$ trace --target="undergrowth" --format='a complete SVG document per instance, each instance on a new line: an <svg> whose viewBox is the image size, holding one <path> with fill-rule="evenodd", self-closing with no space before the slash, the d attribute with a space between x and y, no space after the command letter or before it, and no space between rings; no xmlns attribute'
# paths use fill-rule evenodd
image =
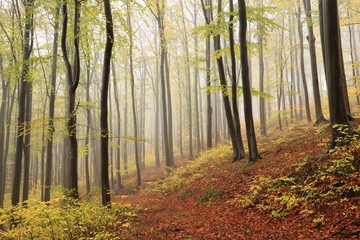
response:
<svg viewBox="0 0 360 240"><path fill-rule="evenodd" d="M130 205L118 204L113 204L111 208L101 206L99 202L95 201L88 201L84 202L62 198L58 198L47 203L31 201L27 203L27 207L19 206L15 208L0 209L0 239L71 239L124 239L125 235L127 231L121 231L131 228L132 222L137 214L137 209ZM17 227L12 227L14 223Z"/></svg>
<svg viewBox="0 0 360 240"><path fill-rule="evenodd" d="M252 182L246 195L238 195L234 201L242 207L247 208L254 207L263 210L272 216L272 219L280 217L284 217L291 213L305 217L312 217L314 226L320 228L326 224L326 219L324 215L324 210L321 210L321 206L325 207L347 202L349 206L341 213L345 216L354 213L357 209L356 201L351 201L352 198L360 197L360 184L358 180L360 179L360 155L360 145L359 141L355 141L346 146L339 147L335 150L327 154L321 154L317 156L306 156L304 159L293 165L289 174L278 177L269 177L257 176Z"/></svg>
<svg viewBox="0 0 360 240"><path fill-rule="evenodd" d="M151 183L149 187L145 189L146 193L159 193L165 195L167 195L179 189L184 186L189 184L205 176L206 173L204 169L218 166L222 159L228 159L232 152L231 148L227 145L223 145L209 150L200 154L200 156L194 161L190 162L185 166L173 169L167 169L166 171L168 176L163 180Z"/></svg>

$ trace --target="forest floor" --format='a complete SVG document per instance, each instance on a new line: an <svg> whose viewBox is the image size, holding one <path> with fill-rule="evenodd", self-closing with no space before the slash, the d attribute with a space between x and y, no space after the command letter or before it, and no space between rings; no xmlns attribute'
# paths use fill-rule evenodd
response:
<svg viewBox="0 0 360 240"><path fill-rule="evenodd" d="M126 203L139 206L138 216L128 234L130 239L277 239L360 239L360 141L358 140L330 154L326 153L330 138L330 129L327 125L318 126L302 125L300 126L290 126L286 131L272 134L267 138L259 139L259 149L262 159L253 164L249 164L246 159L231 164L231 150L229 146L221 146L203 153L195 161L190 161L171 171L151 169L145 171L143 177L144 185L142 189L133 195L117 195L113 197L113 202ZM360 121L354 121L354 127L359 133ZM132 182L131 177L126 181Z"/></svg>

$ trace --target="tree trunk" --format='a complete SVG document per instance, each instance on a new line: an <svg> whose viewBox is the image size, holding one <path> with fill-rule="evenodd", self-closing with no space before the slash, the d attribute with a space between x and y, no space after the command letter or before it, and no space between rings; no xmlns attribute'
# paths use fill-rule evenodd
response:
<svg viewBox="0 0 360 240"><path fill-rule="evenodd" d="M112 51L114 39L113 26L111 9L110 0L104 0L104 7L106 23L106 42L104 54L104 58L102 76L101 99L100 117L101 127L101 182L102 202L103 206L111 207L110 191L109 180L109 142L108 117L108 102L109 84L111 61Z"/></svg>
<svg viewBox="0 0 360 240"><path fill-rule="evenodd" d="M317 65L317 61L315 45L315 38L313 30L313 20L311 11L311 5L310 0L303 0L304 7L306 15L307 20L308 34L307 39L309 43L310 59L312 76L313 90L316 118L316 123L314 124L319 124L326 121L323 115L322 110L320 93L319 86L318 74Z"/></svg>
<svg viewBox="0 0 360 240"><path fill-rule="evenodd" d="M120 139L121 133L120 108L118 92L117 81L115 63L116 62L112 61L112 68L113 78L114 90L113 88L116 107L117 117L117 145L118 145L116 149L116 172L117 186L117 190L120 191L123 186L122 185L121 170L120 165L120 158L121 154L120 147L121 141Z"/></svg>
<svg viewBox="0 0 360 240"><path fill-rule="evenodd" d="M167 59L167 46L165 34L164 16L165 12L165 3L158 0L156 2L158 26L160 41L161 50L160 71L161 90L162 96L163 120L163 133L165 153L166 160L166 164L169 168L174 166L173 152L172 143L172 121L171 112L172 110L171 105L171 101L169 81L169 73Z"/></svg>
<svg viewBox="0 0 360 240"><path fill-rule="evenodd" d="M246 36L247 20L246 15L246 11L245 0L238 0L239 12L239 24L240 28L239 35L240 39L241 53L240 51L242 70L241 68L242 76L243 90L244 108L246 128L247 137L248 141L249 153L249 161L257 161L260 157L258 152L256 139L253 120L252 109L252 99L250 85L250 81L248 61L248 54Z"/></svg>
<svg viewBox="0 0 360 240"><path fill-rule="evenodd" d="M308 123L312 122L311 121L311 114L310 109L308 92L307 85L306 77L305 72L304 53L303 35L303 31L301 21L301 11L300 2L298 5L298 30L300 45L300 61L301 73L301 77L303 85L305 102L305 107L307 118Z"/></svg>
<svg viewBox="0 0 360 240"><path fill-rule="evenodd" d="M225 114L226 118L227 126L229 130L231 141L233 149L233 157L232 161L235 162L239 160L240 152L239 146L236 133L235 125L233 119L233 115L231 109L230 101L229 97L227 93L227 86L225 73L225 69L222 56L218 57L216 60L218 67L219 76L222 92ZM216 35L215 37L214 35L214 50L217 51L221 50L221 41L220 35ZM218 3L218 13L222 13L222 1L220 0Z"/></svg>
<svg viewBox="0 0 360 240"><path fill-rule="evenodd" d="M136 112L135 93L135 85L133 69L133 40L132 36L133 32L132 33L131 16L130 17L131 13L130 7L128 2L127 5L128 13L127 18L129 30L129 44L130 42L129 50L130 72L131 89L132 105L133 119L134 135L135 141L134 139L135 154L136 172L137 186L138 188L141 184L140 165L140 159L138 145L138 129Z"/></svg>
<svg viewBox="0 0 360 240"><path fill-rule="evenodd" d="M3 185L4 186L6 182L6 180L5 182L6 177L3 170L6 167L4 163L5 161L4 157L5 135L5 122L6 116L5 112L6 108L6 103L9 92L9 89L10 83L5 81L3 74L3 58L1 53L0 55L0 75L2 86L2 94L0 112L0 208L3 208L4 198L4 194L5 194Z"/></svg>
<svg viewBox="0 0 360 240"><path fill-rule="evenodd" d="M24 144L23 140L25 132L24 131L25 126L26 92L27 87L29 80L29 72L30 64L29 62L32 48L31 43L33 23L33 12L34 0L27 0L25 8L25 23L23 39L23 55L22 72L20 80L20 88L18 104L19 104L18 111L18 122L16 140L15 158L14 167L13 177L12 192L11 198L12 206L18 205L20 198L20 186L21 182L22 162L23 148Z"/></svg>
<svg viewBox="0 0 360 240"><path fill-rule="evenodd" d="M52 184L52 167L53 159L52 155L53 149L53 135L55 130L54 127L54 116L55 102L56 94L55 96L56 87L57 69L58 47L59 28L59 24L60 6L57 6L56 9L54 29L53 52L51 72L51 84L49 92L50 93L49 106L49 118L48 127L47 142L46 165L45 190L44 188L44 201L50 201L50 188Z"/></svg>
<svg viewBox="0 0 360 240"><path fill-rule="evenodd" d="M258 35L259 51L259 90L262 94L264 91L264 55L263 46L264 48L263 40L263 36L261 31L262 27L260 22L258 25L258 29L259 33ZM264 97L260 96L259 98L259 102L260 124L260 132L262 136L267 136L266 125L266 118L265 101Z"/></svg>
<svg viewBox="0 0 360 240"><path fill-rule="evenodd" d="M68 16L67 1L64 2L62 7L63 17L63 23L62 27L63 29L61 42L61 46L64 60L66 68L68 84L68 104L67 115L68 119L67 126L69 137L69 155L70 161L66 161L68 165L66 170L69 174L68 196L69 196L77 200L78 196L78 173L77 171L78 155L77 128L76 114L77 108L75 105L76 97L76 90L79 84L80 72L79 38L79 33L80 29L79 25L80 13L81 4L79 0L75 0L74 23L74 57L73 66L71 66L68 55L66 43L67 38Z"/></svg>
<svg viewBox="0 0 360 240"><path fill-rule="evenodd" d="M31 126L32 104L32 81L27 84L26 94L25 121L25 126L24 133L25 131L24 146L24 171L23 188L22 201L25 206L28 199L29 191L29 186L30 166L31 150L30 146L31 136Z"/></svg>
<svg viewBox="0 0 360 240"><path fill-rule="evenodd" d="M339 31L339 21L337 1L333 0L329 0L320 3L322 8L321 17L322 17L323 49L325 62L326 66L328 94L330 114L332 129L332 136L330 148L341 145L346 144L349 138L349 135L353 134L353 129L349 121L345 106L345 99L342 81L343 70L342 65L342 60L341 41Z"/></svg>
<svg viewBox="0 0 360 240"><path fill-rule="evenodd" d="M232 107L234 120L235 130L239 152L238 160L243 159L245 156L245 152L241 134L241 130L240 119L238 108L237 84L237 80L236 61L235 52L234 31L234 25L233 23L234 15L231 14L229 18L229 38L231 62L231 66L232 94ZM234 11L233 0L229 0L230 8L230 12L233 13Z"/></svg>

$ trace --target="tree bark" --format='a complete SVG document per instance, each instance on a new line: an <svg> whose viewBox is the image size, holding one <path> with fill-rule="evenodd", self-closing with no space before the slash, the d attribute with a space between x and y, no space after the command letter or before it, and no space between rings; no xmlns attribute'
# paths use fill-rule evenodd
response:
<svg viewBox="0 0 360 240"><path fill-rule="evenodd" d="M327 122L323 115L322 110L320 93L319 86L318 74L317 65L317 59L315 45L315 38L313 30L313 20L311 11L311 4L310 0L303 0L304 7L306 15L307 20L308 34L307 39L309 43L310 59L312 76L313 90L314 100L315 106L316 120L315 124L319 124L323 122Z"/></svg>
<svg viewBox="0 0 360 240"><path fill-rule="evenodd" d="M69 160L66 164L68 168L65 170L69 172L68 185L68 196L77 199L78 197L78 173L77 171L78 155L77 128L76 114L77 108L75 105L76 97L76 90L78 86L79 82L80 74L80 65L79 42L79 33L80 29L79 25L80 13L81 4L79 0L75 0L74 23L74 55L73 66L71 66L68 55L66 42L67 38L68 16L68 12L67 1L64 1L62 8L63 16L63 22L62 27L63 29L61 43L61 47L66 68L68 85L68 104L67 115L68 119L67 126L69 137Z"/></svg>
<svg viewBox="0 0 360 240"><path fill-rule="evenodd" d="M57 6L56 9L54 29L53 52L51 72L51 82L50 89L49 94L50 92L49 107L49 118L48 127L47 142L46 165L45 187L44 190L44 201L50 201L50 190L52 183L52 167L53 159L52 155L53 151L53 135L55 131L54 124L54 115L55 105L56 93L55 95L56 87L57 70L58 48L59 24L60 6Z"/></svg>
<svg viewBox="0 0 360 240"><path fill-rule="evenodd" d="M109 145L108 114L108 101L109 85L111 62L112 50L114 41L113 24L111 9L110 0L104 0L104 7L106 26L106 43L105 47L104 56L102 76L101 99L100 117L101 129L101 182L102 202L103 206L111 207L110 189L109 182Z"/></svg>
<svg viewBox="0 0 360 240"><path fill-rule="evenodd" d="M345 107L346 103L343 88L344 86L342 82L343 76L342 60L341 41L339 31L339 21L337 1L335 0L328 0L321 3L321 8L322 25L323 40L322 38L324 57L325 61L329 104L330 114L332 129L332 137L330 145L330 149L347 143L349 139L349 135L352 135L354 131L349 121L348 114Z"/></svg>
<svg viewBox="0 0 360 240"><path fill-rule="evenodd" d="M237 75L235 51L234 32L234 26L233 22L234 16L232 13L229 18L229 42L231 62L231 66L232 94L232 108L234 120L235 130L239 152L238 160L243 159L245 156L245 152L241 134L241 129L239 112L238 108L237 83ZM229 1L230 12L233 13L234 11L233 0Z"/></svg>
<svg viewBox="0 0 360 240"><path fill-rule="evenodd" d="M134 138L135 155L136 171L137 187L141 186L140 159L138 145L138 132L137 117L136 113L135 92L135 85L133 69L133 40L132 36L133 32L132 33L131 15L130 17L131 13L130 7L128 2L127 5L128 13L127 18L129 30L129 44L130 42L129 50L130 72L131 91L132 103L133 122L134 132Z"/></svg>
<svg viewBox="0 0 360 240"><path fill-rule="evenodd" d="M23 36L23 55L22 72L20 80L20 88L18 104L19 104L18 111L18 122L16 140L15 159L14 166L13 179L11 199L12 206L15 206L19 204L20 196L21 172L22 172L22 160L24 141L25 118L26 100L26 91L29 80L30 58L31 53L32 49L31 43L33 23L33 14L34 0L27 0L25 8L25 24Z"/></svg>
<svg viewBox="0 0 360 240"><path fill-rule="evenodd" d="M300 4L299 2L298 9L298 20L297 18L298 24L298 30L300 45L300 61L301 73L301 77L303 85L305 102L305 107L307 118L308 123L312 122L311 121L311 115L309 101L308 91L306 77L305 72L304 53L303 35L303 31L301 21L301 9Z"/></svg>
<svg viewBox="0 0 360 240"><path fill-rule="evenodd" d="M252 107L252 100L250 84L250 80L248 60L248 54L246 36L247 21L245 0L238 0L239 12L239 23L240 29L239 33L241 50L240 52L242 69L241 68L242 76L243 90L244 108L246 128L246 132L247 136L249 152L249 161L257 161L260 157L258 151L256 138L253 120Z"/></svg>

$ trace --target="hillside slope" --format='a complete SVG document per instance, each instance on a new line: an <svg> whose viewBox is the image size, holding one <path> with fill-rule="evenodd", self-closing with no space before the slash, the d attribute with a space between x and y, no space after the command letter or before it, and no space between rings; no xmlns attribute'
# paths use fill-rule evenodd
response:
<svg viewBox="0 0 360 240"><path fill-rule="evenodd" d="M151 182L135 196L117 196L115 201L140 205L140 209L135 228L129 231L129 239L348 239L358 239L360 232L360 157L360 144L358 140L330 154L326 154L330 133L328 126L311 126L306 125L290 127L286 132L278 133L268 138L258 141L262 159L254 164L248 164L246 160L231 164L231 149L227 146L220 146L204 153L196 160L176 169L160 181ZM359 130L359 122L354 122L355 128Z"/></svg>

